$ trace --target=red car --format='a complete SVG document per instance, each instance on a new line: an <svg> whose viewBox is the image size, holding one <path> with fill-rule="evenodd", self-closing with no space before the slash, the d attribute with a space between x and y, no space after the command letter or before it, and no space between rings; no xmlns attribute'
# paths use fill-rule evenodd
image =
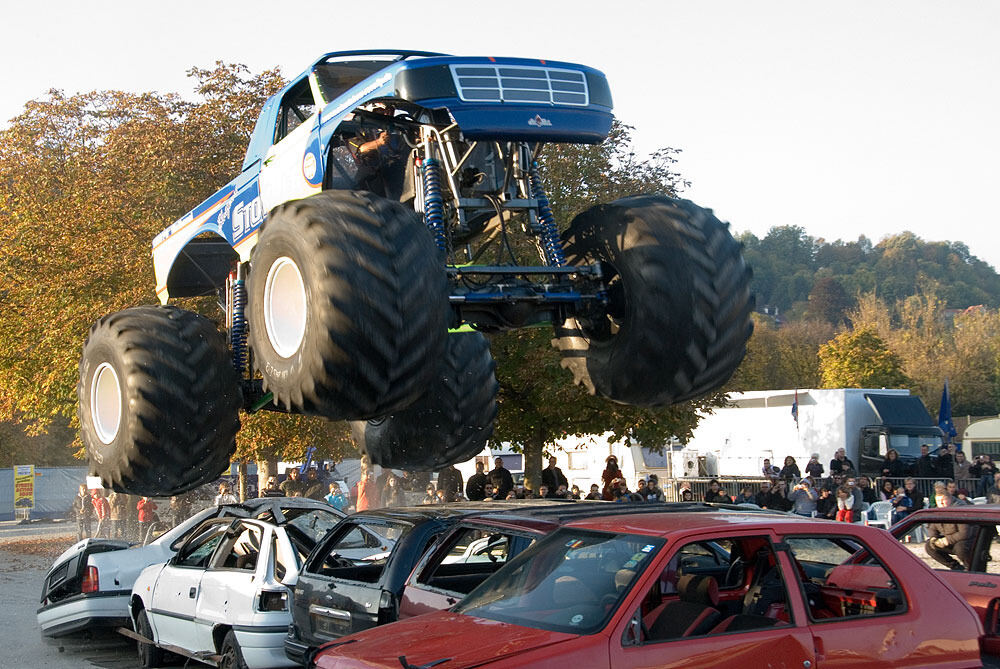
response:
<svg viewBox="0 0 1000 669"><path fill-rule="evenodd" d="M596 667L619 668L680 666L687 667L979 667L982 624L968 603L890 534L873 528L794 517L705 509L634 515L618 515L572 520L511 560L450 610L431 613L343 638L322 648L315 658L317 667L328 669L383 667Z"/></svg>
<svg viewBox="0 0 1000 669"><path fill-rule="evenodd" d="M966 599L979 615L985 631L982 641L982 650L991 655L1000 655L1000 548L997 544L997 529L1000 524L1000 505L962 505L939 508L927 508L912 513L892 527L889 531L907 548L928 565L935 569L940 577Z"/></svg>

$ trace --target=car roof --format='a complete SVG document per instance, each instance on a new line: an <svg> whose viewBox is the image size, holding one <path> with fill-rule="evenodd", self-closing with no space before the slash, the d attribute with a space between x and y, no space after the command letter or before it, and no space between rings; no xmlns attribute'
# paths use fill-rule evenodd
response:
<svg viewBox="0 0 1000 669"><path fill-rule="evenodd" d="M994 523L1000 523L1000 504L978 504L972 505L964 504L945 507L930 507L914 511L906 515L900 522L929 517L936 518L950 518L966 520L987 520Z"/></svg>
<svg viewBox="0 0 1000 669"><path fill-rule="evenodd" d="M785 526L800 531L807 529L830 531L832 527L830 521L778 513L757 513L728 505L716 505L720 508L667 508L644 513L623 513L585 517L571 520L565 523L566 527L592 530L664 536L671 533L718 529L723 526L741 529L772 529ZM855 527L849 524L844 527Z"/></svg>

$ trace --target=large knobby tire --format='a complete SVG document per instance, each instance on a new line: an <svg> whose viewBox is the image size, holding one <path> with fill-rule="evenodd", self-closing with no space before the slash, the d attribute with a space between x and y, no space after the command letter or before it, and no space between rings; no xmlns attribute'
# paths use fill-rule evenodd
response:
<svg viewBox="0 0 1000 669"><path fill-rule="evenodd" d="M149 496L168 496L186 492L214 479L229 466L240 424L238 412L242 404L239 380L231 362L224 336L211 321L197 314L169 306L142 306L107 315L92 326L82 351L78 389L81 436L89 458L90 473L100 477L104 486L120 492Z"/></svg>
<svg viewBox="0 0 1000 669"><path fill-rule="evenodd" d="M750 317L754 302L749 290L751 274L742 257L741 246L712 212L687 201L654 195L625 198L578 214L562 238L570 264L600 263L609 289L607 313L578 314L556 328L555 346L561 351L562 363L588 391L625 404L653 407L684 401L718 388L730 377L743 358L752 329Z"/></svg>
<svg viewBox="0 0 1000 669"><path fill-rule="evenodd" d="M221 658L218 665L219 669L247 669L247 665L245 661L235 633L231 630L226 633L220 652Z"/></svg>
<svg viewBox="0 0 1000 669"><path fill-rule="evenodd" d="M263 377L264 389L272 393L276 405L290 411L324 416L331 419L368 419L408 406L428 384L443 353L449 311L444 264L426 226L403 205L363 192L329 191L279 206L271 212L253 254L249 282L249 322L254 364Z"/></svg>
<svg viewBox="0 0 1000 669"><path fill-rule="evenodd" d="M154 669L160 667L164 664L164 651L156 645L142 642L137 642L137 650L140 667L144 669ZM153 639L152 631L145 608L138 612L136 623L136 631L139 635L151 640Z"/></svg>
<svg viewBox="0 0 1000 669"><path fill-rule="evenodd" d="M496 394L499 387L494 375L495 363L491 355L486 337L479 333L453 333L448 336L446 353L433 380L422 395L409 407L375 420L352 422L352 434L360 449L369 456L373 464L402 469L434 470L467 460L483 450L492 433L497 412Z"/></svg>

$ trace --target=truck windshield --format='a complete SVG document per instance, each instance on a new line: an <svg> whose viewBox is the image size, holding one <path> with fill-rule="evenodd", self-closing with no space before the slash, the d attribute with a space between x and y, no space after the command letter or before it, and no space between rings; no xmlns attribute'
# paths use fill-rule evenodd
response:
<svg viewBox="0 0 1000 669"><path fill-rule="evenodd" d="M372 74L390 65L394 59L390 58L375 59L367 58L356 60L336 60L328 61L318 64L315 68L316 77L324 103L328 104L348 90Z"/></svg>
<svg viewBox="0 0 1000 669"><path fill-rule="evenodd" d="M896 433L894 432L889 434L889 448L895 449L901 456L920 457L920 447L925 444L929 445L931 452L942 445L942 440L939 435L929 434L918 434Z"/></svg>
<svg viewBox="0 0 1000 669"><path fill-rule="evenodd" d="M565 529L556 532L519 555L476 589L455 608L455 612L523 626L573 634L593 634L602 628L643 570L653 559L664 543L653 537Z"/></svg>

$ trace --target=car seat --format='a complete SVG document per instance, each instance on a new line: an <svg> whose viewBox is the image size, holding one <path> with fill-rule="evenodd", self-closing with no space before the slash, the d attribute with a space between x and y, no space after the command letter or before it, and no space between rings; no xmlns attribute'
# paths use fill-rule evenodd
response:
<svg viewBox="0 0 1000 669"><path fill-rule="evenodd" d="M721 612L716 608L719 600L718 583L713 577L692 574L683 576L677 582L680 599L667 603L648 628L648 640L657 641L705 634L715 626L721 618Z"/></svg>

